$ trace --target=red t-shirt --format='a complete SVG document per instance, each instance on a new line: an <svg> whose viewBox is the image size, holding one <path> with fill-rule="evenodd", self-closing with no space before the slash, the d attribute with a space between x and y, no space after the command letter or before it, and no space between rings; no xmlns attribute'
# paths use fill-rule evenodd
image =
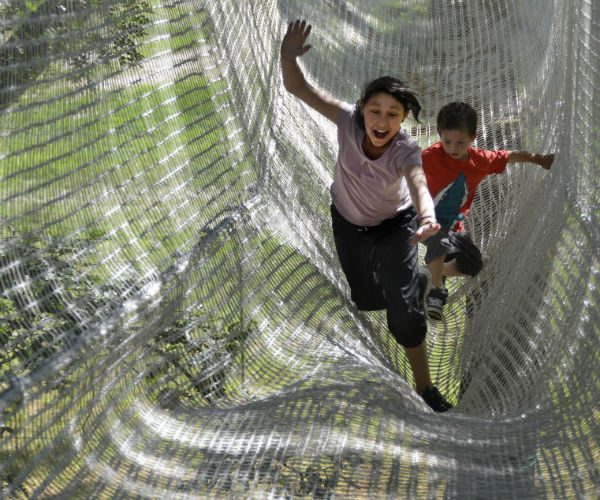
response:
<svg viewBox="0 0 600 500"><path fill-rule="evenodd" d="M486 150L470 147L468 151L469 156L468 160L457 160L447 155L443 148L441 140L422 151L422 162L430 193L436 202L455 181L460 181L464 186L459 190L460 201L456 202L458 209L457 217L458 225L455 230L463 230L459 214L466 216L474 198L478 186L487 175L503 173L506 168L510 151L498 150Z"/></svg>

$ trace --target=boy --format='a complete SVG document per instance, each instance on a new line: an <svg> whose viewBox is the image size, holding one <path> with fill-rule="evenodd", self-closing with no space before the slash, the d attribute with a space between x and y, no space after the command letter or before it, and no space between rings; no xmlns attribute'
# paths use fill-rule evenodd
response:
<svg viewBox="0 0 600 500"><path fill-rule="evenodd" d="M541 155L524 151L483 150L470 146L476 137L477 127L477 113L470 105L462 102L453 102L442 107L437 115L437 130L441 140L422 151L423 168L426 175L428 187L436 205L436 217L442 228L437 234L423 241L427 248L425 261L432 275L433 286L427 300L429 318L436 320L443 320L443 310L447 297L447 292L443 285L443 276L476 276L483 266L481 253L464 230L463 219L468 213L479 184L487 175L504 173L507 163L534 163L549 171L554 159L554 154Z"/></svg>

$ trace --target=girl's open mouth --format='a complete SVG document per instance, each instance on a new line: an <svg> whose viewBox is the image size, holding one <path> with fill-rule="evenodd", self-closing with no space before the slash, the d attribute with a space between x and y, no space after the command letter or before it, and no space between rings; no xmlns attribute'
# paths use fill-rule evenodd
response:
<svg viewBox="0 0 600 500"><path fill-rule="evenodd" d="M384 138L387 134L388 133L387 131L373 130L373 134L376 138L380 139Z"/></svg>

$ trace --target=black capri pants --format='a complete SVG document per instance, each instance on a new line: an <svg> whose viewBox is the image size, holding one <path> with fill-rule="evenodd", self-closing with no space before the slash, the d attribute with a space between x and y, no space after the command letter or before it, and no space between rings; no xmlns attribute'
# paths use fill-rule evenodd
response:
<svg viewBox="0 0 600 500"><path fill-rule="evenodd" d="M419 300L418 259L418 247L409 241L417 227L416 210L412 207L399 213L394 218L386 220L376 226L357 226L344 219L332 203L331 208L333 235L339 260L351 290L351 298L359 310L367 311L386 310L388 328L399 344L407 348L418 347L425 338L427 330L426 319Z"/></svg>

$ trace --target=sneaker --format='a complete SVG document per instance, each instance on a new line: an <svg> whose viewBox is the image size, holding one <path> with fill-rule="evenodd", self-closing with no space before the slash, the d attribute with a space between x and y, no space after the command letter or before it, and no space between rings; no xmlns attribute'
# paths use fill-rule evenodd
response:
<svg viewBox="0 0 600 500"><path fill-rule="evenodd" d="M453 405L448 402L441 394L435 386L431 386L418 393L426 403L436 412L445 412L453 408Z"/></svg>
<svg viewBox="0 0 600 500"><path fill-rule="evenodd" d="M443 320L443 308L446 303L448 293L445 288L433 288L429 293L427 299L427 307L428 317L433 320Z"/></svg>
<svg viewBox="0 0 600 500"><path fill-rule="evenodd" d="M431 273L428 268L424 266L420 266L418 270L419 288L419 303L421 306L421 308L424 312L426 318L428 317L427 300L431 289L432 283L432 278Z"/></svg>

